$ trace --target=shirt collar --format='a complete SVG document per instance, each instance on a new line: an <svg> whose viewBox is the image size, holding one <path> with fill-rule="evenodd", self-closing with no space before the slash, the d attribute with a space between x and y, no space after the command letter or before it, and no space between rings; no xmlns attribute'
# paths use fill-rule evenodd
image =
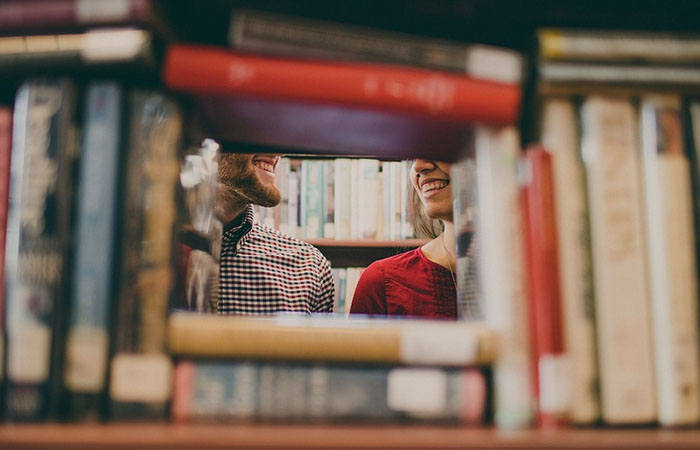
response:
<svg viewBox="0 0 700 450"><path fill-rule="evenodd" d="M223 239L224 245L230 242L235 243L248 234L252 228L255 221L255 213L252 204L248 204L246 208L242 213L243 219L239 225L226 229L223 235Z"/></svg>

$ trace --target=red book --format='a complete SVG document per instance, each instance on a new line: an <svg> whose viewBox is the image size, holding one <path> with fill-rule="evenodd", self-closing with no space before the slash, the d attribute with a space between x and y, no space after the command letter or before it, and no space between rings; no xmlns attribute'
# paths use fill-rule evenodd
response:
<svg viewBox="0 0 700 450"><path fill-rule="evenodd" d="M564 346L562 310L560 295L552 165L551 155L542 148L529 148L524 155L524 184L522 190L526 251L529 280L530 308L530 318L532 326L535 388L539 401L539 422L542 427L558 426L563 421L567 412L566 363L564 359Z"/></svg>
<svg viewBox="0 0 700 450"><path fill-rule="evenodd" d="M410 114L457 123L484 123L513 124L518 117L521 89L519 85L480 80L457 74L409 67L366 63L285 59L242 53L210 46L175 44L167 50L163 72L164 83L171 88L193 94L225 94L249 96L256 98L308 103L319 103Z"/></svg>
<svg viewBox="0 0 700 450"><path fill-rule="evenodd" d="M5 248L8 213L9 191L11 150L12 134L12 113L10 108L4 106L0 108L0 340L2 340L2 329L4 321L4 283L5 277L4 272ZM2 350L3 343L0 341L0 351Z"/></svg>

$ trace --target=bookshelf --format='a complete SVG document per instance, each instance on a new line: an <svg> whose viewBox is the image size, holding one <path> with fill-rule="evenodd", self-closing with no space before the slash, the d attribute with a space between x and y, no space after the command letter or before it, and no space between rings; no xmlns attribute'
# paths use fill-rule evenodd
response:
<svg viewBox="0 0 700 450"><path fill-rule="evenodd" d="M396 425L388 426L359 424L355 425L235 424L120 424L98 425L53 425L3 425L0 429L0 447L5 450L46 449L57 450L79 448L87 450L148 449L246 449L255 448L278 449L316 448L349 449L498 449L508 448L531 449L621 449L650 450L696 448L700 442L700 430L609 429L605 430L592 429L538 430L507 432L490 429L475 429L425 425Z"/></svg>
<svg viewBox="0 0 700 450"><path fill-rule="evenodd" d="M119 449L124 448L337 448L615 448L622 449L697 448L700 444L700 430L644 429L592 429L536 430L509 433L488 429L465 429L456 427L419 425L379 426L360 424L332 425L287 424L148 424L40 424L34 425L0 424L0 449L53 448ZM613 4L602 0L592 0L588 2L555 0L518 4L504 0L454 0L446 2L388 0L379 4L371 0L330 2L267 0L258 1L222 0L199 1L173 0L164 3L166 14L173 23L179 40L224 45L226 37L224 33L229 11L235 6L254 6L272 10L463 41L477 40L525 51L530 50L533 29L540 26L570 26L700 31L696 18L696 6L693 2L678 0L640 6L637 2L621 0ZM424 244L422 240L394 241L355 241L309 240L336 266L364 265L367 261L381 258ZM226 151L236 151L235 143L224 143ZM329 148L323 153L341 155L345 153ZM433 153L410 155L430 157Z"/></svg>

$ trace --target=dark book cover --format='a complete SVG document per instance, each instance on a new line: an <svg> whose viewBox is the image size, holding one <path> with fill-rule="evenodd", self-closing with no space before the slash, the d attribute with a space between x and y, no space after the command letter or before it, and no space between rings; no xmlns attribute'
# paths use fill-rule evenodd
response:
<svg viewBox="0 0 700 450"><path fill-rule="evenodd" d="M178 105L159 92L138 90L130 93L127 154L125 165L125 183L121 193L120 250L117 278L117 295L112 312L113 316L112 359L110 364L109 399L109 418L116 420L165 419L170 396L171 362L167 352L165 336L167 317L173 283L175 258L174 251L177 201L176 188L180 167L180 141L182 129L182 116Z"/></svg>
<svg viewBox="0 0 700 450"><path fill-rule="evenodd" d="M58 404L61 388L61 372L69 294L74 177L73 169L77 155L74 136L75 89L73 83L64 79L37 79L25 83L18 91L15 108L6 255L6 281L7 373L4 410L6 420L37 420L59 417Z"/></svg>

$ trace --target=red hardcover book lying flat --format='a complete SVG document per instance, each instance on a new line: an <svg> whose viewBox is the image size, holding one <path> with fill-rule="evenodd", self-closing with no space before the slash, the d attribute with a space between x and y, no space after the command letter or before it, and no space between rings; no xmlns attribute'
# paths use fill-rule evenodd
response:
<svg viewBox="0 0 700 450"><path fill-rule="evenodd" d="M261 99L355 107L386 112L408 114L461 124L479 123L513 124L518 116L521 93L520 85L479 80L456 74L416 68L366 63L285 59L242 53L210 46L176 44L168 48L162 76L166 85L173 89L193 94L224 94L248 96Z"/></svg>

